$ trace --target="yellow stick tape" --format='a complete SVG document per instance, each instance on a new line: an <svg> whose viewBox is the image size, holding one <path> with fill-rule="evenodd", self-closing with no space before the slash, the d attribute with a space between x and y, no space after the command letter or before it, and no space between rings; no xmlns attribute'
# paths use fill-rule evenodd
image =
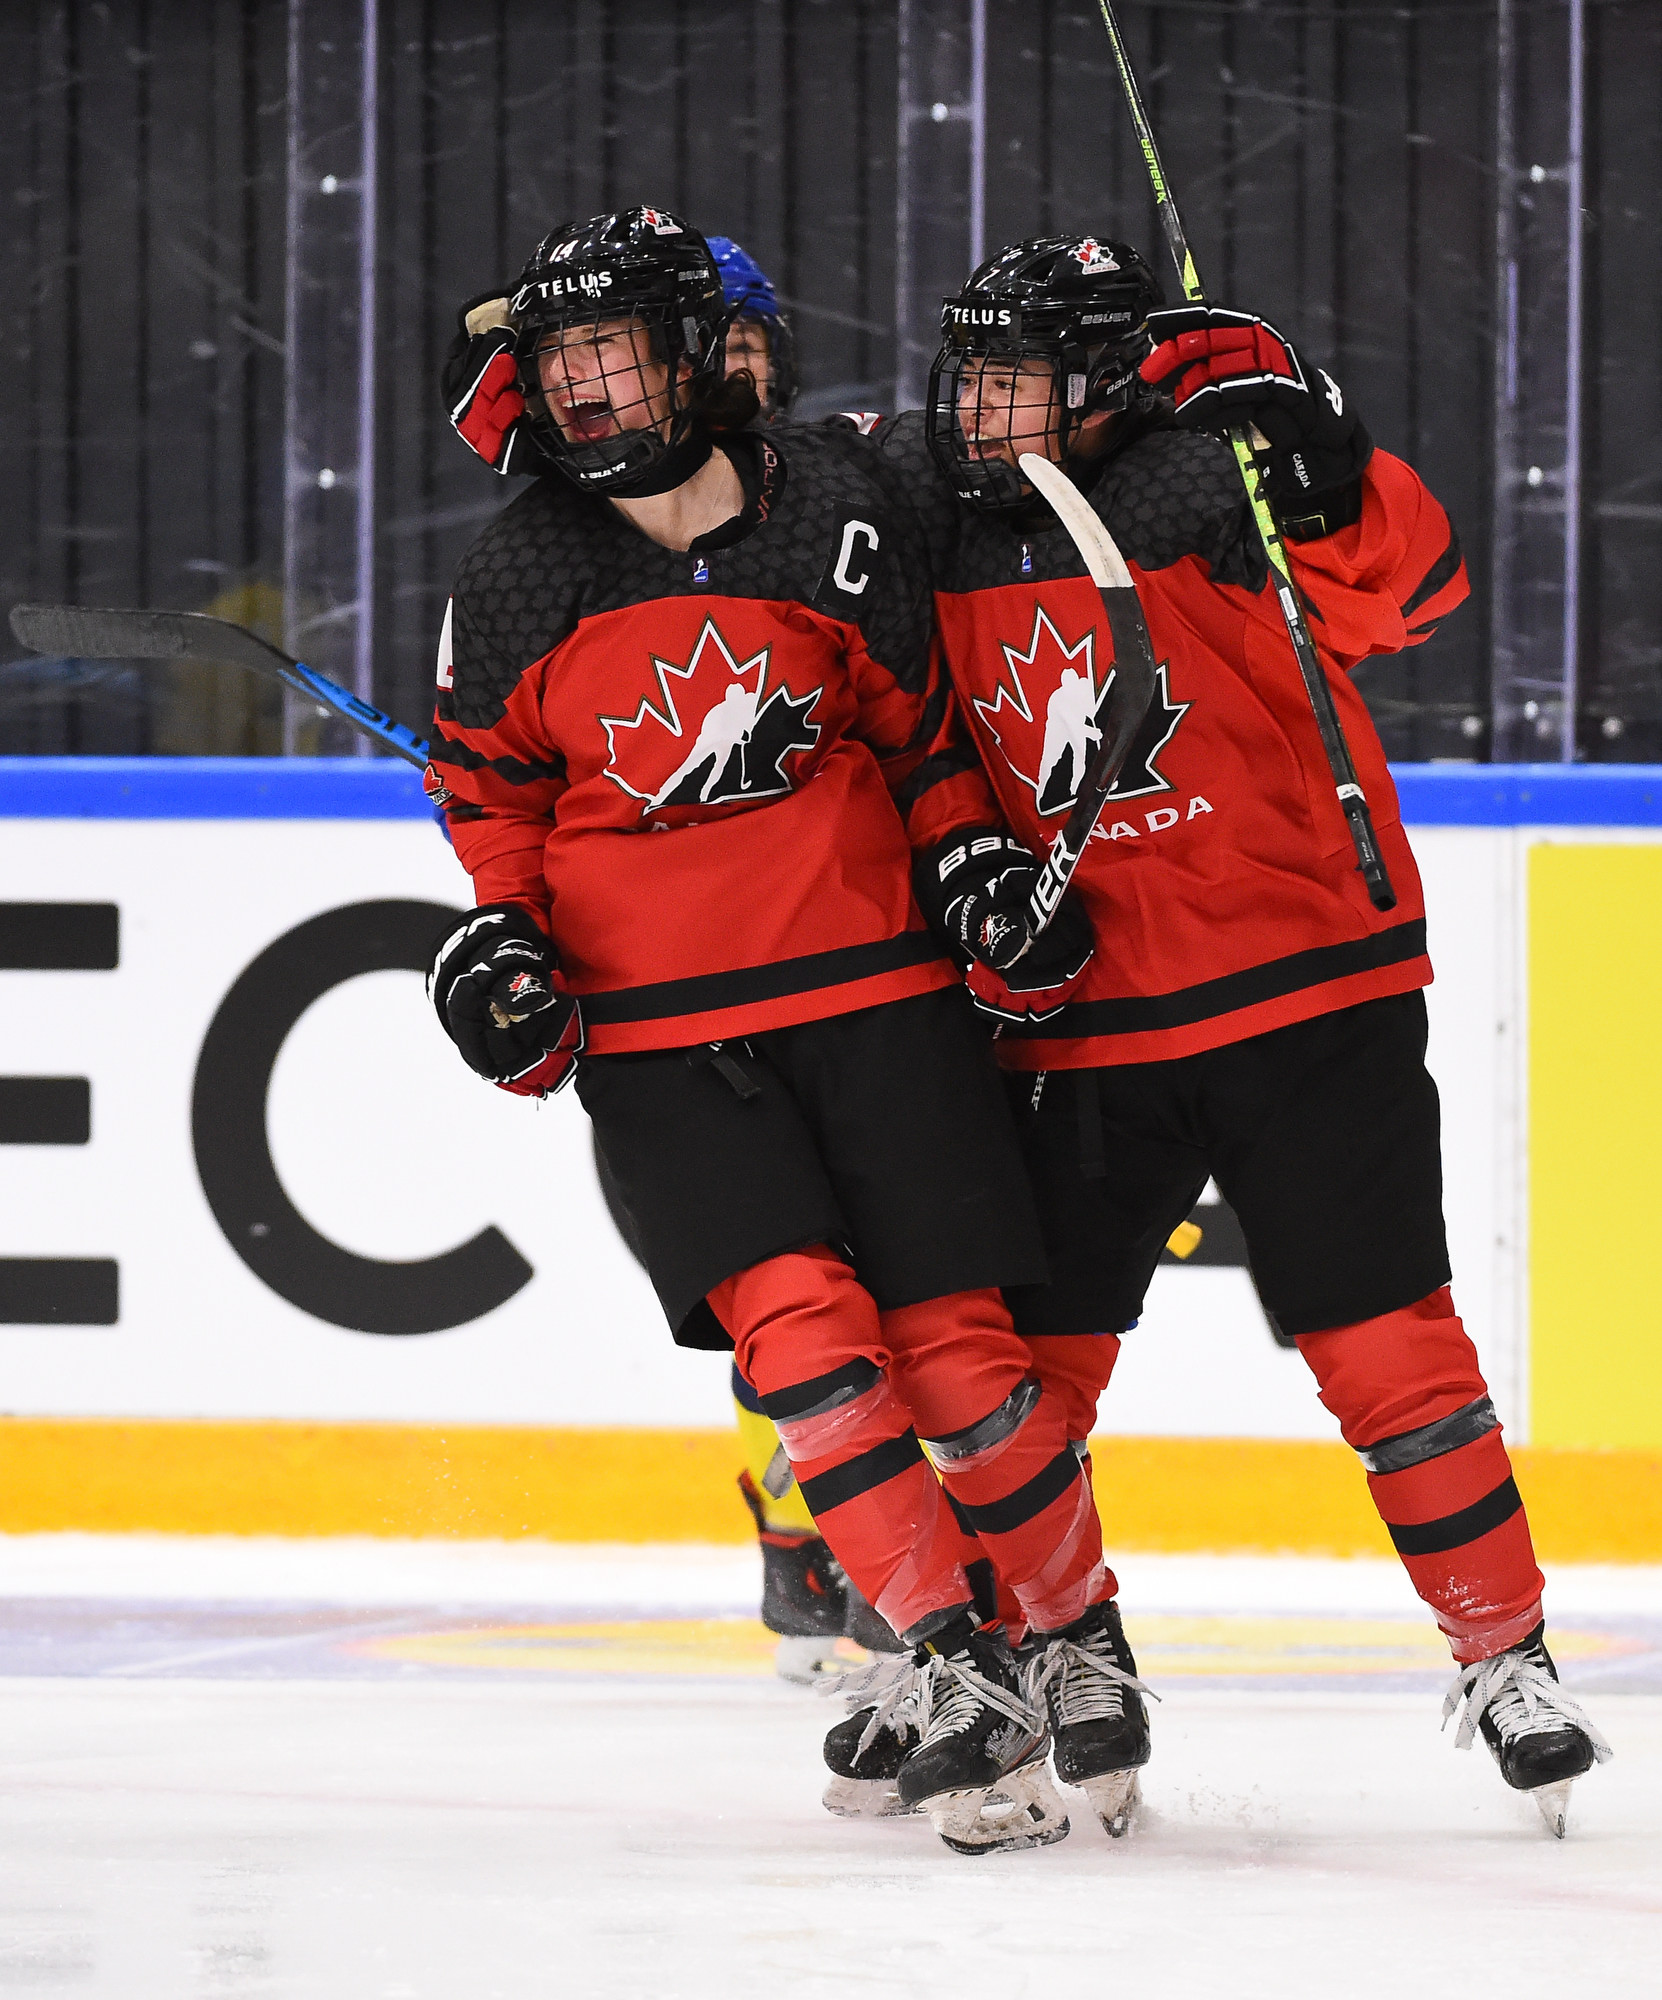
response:
<svg viewBox="0 0 1662 2000"><path fill-rule="evenodd" d="M741 1453L732 1432L323 1423L0 1418L0 1532L72 1530L664 1542L747 1542L754 1529L734 1486ZM1092 1444L1096 1485L1108 1549L1390 1556L1390 1544L1373 1511L1355 1455L1340 1444L1255 1440L1098 1437ZM1550 1561L1662 1561L1662 1452L1520 1449L1512 1454L1541 1557Z"/></svg>

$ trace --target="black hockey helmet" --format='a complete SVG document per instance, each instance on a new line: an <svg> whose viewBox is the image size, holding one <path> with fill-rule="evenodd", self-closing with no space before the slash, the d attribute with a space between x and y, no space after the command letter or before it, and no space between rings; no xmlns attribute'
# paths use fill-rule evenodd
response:
<svg viewBox="0 0 1662 2000"><path fill-rule="evenodd" d="M723 377L726 310L720 273L702 235L666 209L641 205L565 226L545 238L523 270L510 303L521 388L534 433L557 467L586 491L627 496L668 490L691 475L709 452L709 441L698 420L700 405ZM538 355L551 334L586 330L593 359L575 370L566 362L564 391L581 429L584 386L592 388L593 438L570 438L549 410ZM644 332L648 356L669 371L656 414L636 342L623 360L600 345L601 328L632 321ZM630 411L643 418L635 429L620 427ZM562 349L567 354L583 350L580 338Z"/></svg>
<svg viewBox="0 0 1662 2000"><path fill-rule="evenodd" d="M1125 409L1144 395L1136 370L1148 351L1145 321L1164 302L1159 282L1144 258L1132 246L1089 235L1034 237L1005 248L975 271L959 294L943 303L943 345L930 372L925 431L931 451L963 501L993 510L1021 506L1032 492L1011 464L973 452L963 426L983 409L981 380L992 371L980 365L993 360L1042 363L1051 376L1051 406L1043 427L1055 429L1064 460L1083 419L1098 412ZM1011 391L1002 402L1008 413Z"/></svg>

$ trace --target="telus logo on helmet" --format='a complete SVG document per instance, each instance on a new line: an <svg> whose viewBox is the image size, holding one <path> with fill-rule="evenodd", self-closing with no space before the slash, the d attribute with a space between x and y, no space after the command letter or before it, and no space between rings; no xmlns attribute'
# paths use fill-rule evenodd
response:
<svg viewBox="0 0 1662 2000"><path fill-rule="evenodd" d="M1000 305L979 305L948 301L943 306L943 332L949 336L997 331L1019 339L1021 334L1021 315L1017 309Z"/></svg>

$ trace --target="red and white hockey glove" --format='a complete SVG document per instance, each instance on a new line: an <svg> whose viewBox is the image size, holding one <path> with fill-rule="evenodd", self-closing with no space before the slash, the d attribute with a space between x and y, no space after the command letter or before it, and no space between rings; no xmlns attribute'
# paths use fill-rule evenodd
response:
<svg viewBox="0 0 1662 2000"><path fill-rule="evenodd" d="M1266 486L1288 534L1299 541L1330 533L1360 517L1360 478L1373 451L1372 442L1335 380L1323 370L1309 365L1275 327L1254 315L1208 305L1188 305L1151 313L1147 329L1156 346L1139 369L1145 382L1173 397L1176 423L1186 428L1216 431L1240 422L1255 425L1265 441L1259 452Z"/></svg>
<svg viewBox="0 0 1662 2000"><path fill-rule="evenodd" d="M458 315L458 330L447 351L441 377L447 412L458 434L492 469L502 474L538 474L550 469L548 458L537 442L526 419L514 351L518 332L508 315L508 299L498 289L469 302Z"/></svg>
<svg viewBox="0 0 1662 2000"><path fill-rule="evenodd" d="M551 943L525 912L513 905L492 905L470 912L439 942L427 989L442 1026L474 1072L514 1094L542 1097L560 1089L571 1077L584 1040L578 1002L556 985L556 962Z"/></svg>
<svg viewBox="0 0 1662 2000"><path fill-rule="evenodd" d="M1093 956L1094 939L1089 918L1075 894L1066 894L1048 926L1035 934L1028 903L1040 869L1034 854L999 828L963 828L914 858L914 891L925 918L964 971L978 965L996 973L1012 993L1042 992L1065 985Z"/></svg>

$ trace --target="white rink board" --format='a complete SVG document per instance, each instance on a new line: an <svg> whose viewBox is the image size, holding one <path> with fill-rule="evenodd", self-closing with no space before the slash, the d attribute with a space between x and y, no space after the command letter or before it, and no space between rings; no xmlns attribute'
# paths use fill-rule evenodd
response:
<svg viewBox="0 0 1662 2000"><path fill-rule="evenodd" d="M272 1074L268 1126L274 1163L290 1198L315 1229L352 1252L393 1261L435 1255L494 1223L535 1269L524 1289L483 1317L449 1331L391 1339L328 1326L281 1299L232 1252L205 1200L192 1152L190 1102L197 1055L220 1000L253 958L303 919L359 901L401 898L464 905L469 885L429 820L10 820L0 820L0 871L11 895L35 901L114 901L121 909L121 965L113 972L8 972L0 976L0 1043L9 1075L89 1076L94 1112L90 1146L0 1146L0 1256L115 1257L121 1266L121 1318L115 1327L0 1327L0 1410L28 1414L247 1417L719 1427L732 1421L723 1360L673 1348L650 1288L613 1229L594 1180L587 1123L572 1094L537 1108L478 1084L442 1039L413 972L375 972L330 990L295 1023ZM1514 832L1441 828L1414 835L1427 883L1434 963L1431 1062L1443 1092L1449 1216L1458 1297L1515 1436L1522 1412L1510 1276L1516 1200L1511 1169ZM1162 1268L1105 1411L1114 1429L1137 1434L1332 1437L1299 1358L1274 1347L1243 1271Z"/></svg>

